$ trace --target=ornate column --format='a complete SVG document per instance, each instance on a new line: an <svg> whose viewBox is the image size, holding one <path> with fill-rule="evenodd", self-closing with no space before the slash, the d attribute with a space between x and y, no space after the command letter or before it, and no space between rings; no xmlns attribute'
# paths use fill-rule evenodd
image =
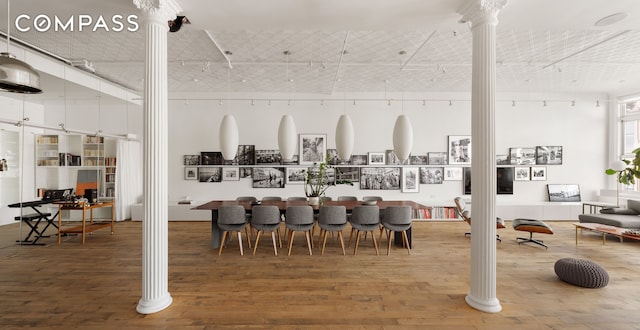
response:
<svg viewBox="0 0 640 330"><path fill-rule="evenodd" d="M137 307L137 313L150 314L166 309L172 302L172 298L168 291L168 190L167 186L168 178L167 166L168 160L168 98L167 75L167 43L168 21L175 18L182 9L172 0L133 0L134 4L143 12L142 23L146 36L144 101L143 105L144 117L144 156L144 176L143 180L144 201L143 235L142 296Z"/></svg>
<svg viewBox="0 0 640 330"><path fill-rule="evenodd" d="M487 312L501 312L501 305L496 296L496 229L495 206L496 184L495 143L495 79L496 74L495 31L498 11L506 5L507 0L472 0L458 12L463 15L461 22L470 22L473 39L472 72L472 186L471 257L471 288L465 299L471 307Z"/></svg>

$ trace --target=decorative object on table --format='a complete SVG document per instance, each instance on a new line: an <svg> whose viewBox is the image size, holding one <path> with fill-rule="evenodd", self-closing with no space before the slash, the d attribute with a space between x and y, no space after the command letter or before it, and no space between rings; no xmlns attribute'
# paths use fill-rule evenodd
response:
<svg viewBox="0 0 640 330"><path fill-rule="evenodd" d="M536 164L536 157L535 148L529 147L517 147L515 148L509 148L509 157L511 165L532 165Z"/></svg>
<svg viewBox="0 0 640 330"><path fill-rule="evenodd" d="M401 187L403 193L408 193L419 192L420 174L419 168L415 167L402 167L402 176Z"/></svg>
<svg viewBox="0 0 640 330"><path fill-rule="evenodd" d="M536 146L536 165L561 165L563 157L563 146Z"/></svg>
<svg viewBox="0 0 640 330"><path fill-rule="evenodd" d="M467 135L463 136L450 135L448 138L448 146L449 164L471 164L471 136Z"/></svg>
<svg viewBox="0 0 640 330"><path fill-rule="evenodd" d="M323 162L318 163L314 163L312 167L307 168L304 172L304 193L310 200L310 204L312 197L315 202L317 196L318 200L325 195L325 193L328 188L337 184L345 184L354 185L350 180L336 180L335 168L328 164L328 155Z"/></svg>
<svg viewBox="0 0 640 330"><path fill-rule="evenodd" d="M193 166L200 165L200 155L184 155L183 158L183 165L188 166Z"/></svg>
<svg viewBox="0 0 640 330"><path fill-rule="evenodd" d="M385 165L385 153L383 152L369 152L368 155L368 165Z"/></svg>
<svg viewBox="0 0 640 330"><path fill-rule="evenodd" d="M547 184L549 201L552 202L577 202L581 201L580 190L578 184Z"/></svg>
<svg viewBox="0 0 640 330"><path fill-rule="evenodd" d="M285 167L255 167L252 174L253 184L253 188L284 188L285 182Z"/></svg>
<svg viewBox="0 0 640 330"><path fill-rule="evenodd" d="M360 169L360 190L400 190L400 183L401 179L400 174L400 167L364 167Z"/></svg>
<svg viewBox="0 0 640 330"><path fill-rule="evenodd" d="M260 165L280 165L282 162L281 153L277 150L255 150L255 164Z"/></svg>
<svg viewBox="0 0 640 330"><path fill-rule="evenodd" d="M198 168L193 166L186 166L184 170L184 179L187 180L197 180L198 178Z"/></svg>
<svg viewBox="0 0 640 330"><path fill-rule="evenodd" d="M292 162L294 154L296 149L297 139L297 133L295 123L291 115L283 115L279 125L278 132L278 144L280 152L283 162L288 163Z"/></svg>
<svg viewBox="0 0 640 330"><path fill-rule="evenodd" d="M514 180L517 181L529 181L530 179L530 167L515 167L515 176Z"/></svg>
<svg viewBox="0 0 640 330"><path fill-rule="evenodd" d="M299 134L299 165L307 164L311 165L317 163L325 161L327 153L326 134Z"/></svg>
<svg viewBox="0 0 640 330"><path fill-rule="evenodd" d="M428 162L426 163L429 165L446 165L448 160L447 157L447 152L428 152L427 155Z"/></svg>
<svg viewBox="0 0 640 330"><path fill-rule="evenodd" d="M445 171L443 180L448 181L461 181L463 178L463 168L461 167L445 167L444 169Z"/></svg>
<svg viewBox="0 0 640 330"><path fill-rule="evenodd" d="M530 176L532 181L546 181L547 177L547 168L543 166L532 166L531 168L531 172Z"/></svg>
<svg viewBox="0 0 640 330"><path fill-rule="evenodd" d="M198 178L199 182L221 182L222 180L222 168L220 167L199 167L198 170Z"/></svg>
<svg viewBox="0 0 640 330"><path fill-rule="evenodd" d="M444 167L420 167L420 184L442 184L444 179Z"/></svg>
<svg viewBox="0 0 640 330"><path fill-rule="evenodd" d="M397 156L401 163L403 163L407 161L411 153L413 144L413 131L411 123L407 115L401 114L403 115L398 116L395 123L393 133L393 138L394 154Z"/></svg>
<svg viewBox="0 0 640 330"><path fill-rule="evenodd" d="M222 179L224 181L237 181L240 179L239 172L239 168L237 167L225 167L223 168Z"/></svg>
<svg viewBox="0 0 640 330"><path fill-rule="evenodd" d="M605 171L606 174L611 175L617 174L616 185L616 206L620 207L619 206L619 191L621 183L625 184L629 184L635 181L635 177L633 175L629 178L629 171L626 171L628 167L629 161L615 160L610 163L610 168Z"/></svg>

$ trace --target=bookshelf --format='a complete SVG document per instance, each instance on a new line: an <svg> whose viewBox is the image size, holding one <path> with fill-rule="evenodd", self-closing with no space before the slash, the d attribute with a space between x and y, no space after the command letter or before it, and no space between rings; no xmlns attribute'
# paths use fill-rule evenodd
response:
<svg viewBox="0 0 640 330"><path fill-rule="evenodd" d="M457 214L454 206L450 205L438 204L429 207L425 209L414 210L413 215L414 221L458 221L462 220Z"/></svg>

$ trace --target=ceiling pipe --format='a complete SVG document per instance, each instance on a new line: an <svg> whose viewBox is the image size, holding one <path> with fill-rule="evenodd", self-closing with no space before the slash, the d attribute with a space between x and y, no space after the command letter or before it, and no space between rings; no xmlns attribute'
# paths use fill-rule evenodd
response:
<svg viewBox="0 0 640 330"><path fill-rule="evenodd" d="M341 51L339 60L337 66L333 84L330 95L331 94L333 94L336 84L338 80L338 76L340 71L341 66L343 57L345 54L346 46L347 44L350 31L347 31L343 43L342 51Z"/></svg>
<svg viewBox="0 0 640 330"><path fill-rule="evenodd" d="M229 69L233 69L230 58L228 57L226 53L211 34L210 34L208 30L204 30L204 31L219 51L222 56L226 59Z"/></svg>
<svg viewBox="0 0 640 330"><path fill-rule="evenodd" d="M631 31L632 30L626 30L619 33L609 37L601 41L586 47L569 55L562 58L553 62L542 67L542 69L545 69L556 64L574 56L584 52L590 49L600 45L604 43L614 39L627 33Z"/></svg>
<svg viewBox="0 0 640 330"><path fill-rule="evenodd" d="M403 71L405 67L413 58L432 38L435 35L437 31L438 30L434 30L427 38L416 50L404 63L401 67L399 71Z"/></svg>

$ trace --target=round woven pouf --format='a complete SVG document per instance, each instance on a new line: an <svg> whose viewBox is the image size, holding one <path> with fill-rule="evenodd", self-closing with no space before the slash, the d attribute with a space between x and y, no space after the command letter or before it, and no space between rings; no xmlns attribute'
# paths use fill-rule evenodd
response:
<svg viewBox="0 0 640 330"><path fill-rule="evenodd" d="M561 280L577 286L589 288L599 288L604 287L608 284L609 278L608 274L604 268L594 262L587 260L572 258L564 258L557 261L554 266L555 273Z"/></svg>

